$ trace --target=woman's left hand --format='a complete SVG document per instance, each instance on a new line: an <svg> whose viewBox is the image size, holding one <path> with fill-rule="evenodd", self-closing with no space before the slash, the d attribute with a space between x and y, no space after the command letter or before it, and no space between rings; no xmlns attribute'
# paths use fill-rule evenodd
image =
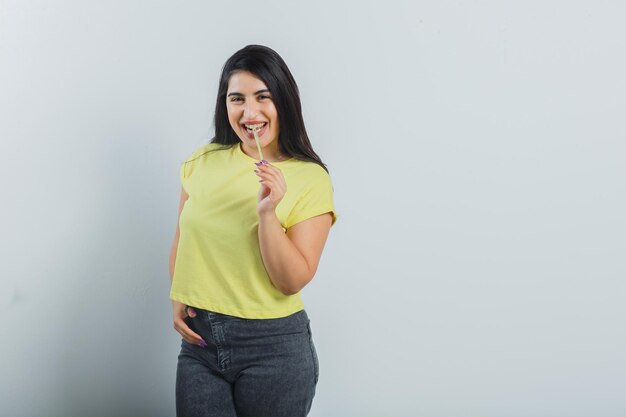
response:
<svg viewBox="0 0 626 417"><path fill-rule="evenodd" d="M255 171L256 175L260 178L261 187L258 194L258 203L257 208L259 215L274 212L276 207L285 195L287 188L286 182L282 172L280 169L268 163L261 163Z"/></svg>

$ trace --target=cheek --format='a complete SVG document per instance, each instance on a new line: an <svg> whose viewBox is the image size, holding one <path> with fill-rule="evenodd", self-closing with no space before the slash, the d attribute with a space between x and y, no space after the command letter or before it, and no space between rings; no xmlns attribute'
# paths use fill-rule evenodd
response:
<svg viewBox="0 0 626 417"><path fill-rule="evenodd" d="M239 118L236 112L231 109L227 108L227 115L229 120L231 124L237 124L239 119Z"/></svg>
<svg viewBox="0 0 626 417"><path fill-rule="evenodd" d="M273 123L277 128L279 124L279 122L278 115L275 109L272 110L271 116Z"/></svg>

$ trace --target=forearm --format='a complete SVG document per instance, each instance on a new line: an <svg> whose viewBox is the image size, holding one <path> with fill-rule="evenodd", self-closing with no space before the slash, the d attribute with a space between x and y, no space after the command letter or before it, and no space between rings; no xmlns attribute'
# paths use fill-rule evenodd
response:
<svg viewBox="0 0 626 417"><path fill-rule="evenodd" d="M274 212L266 214L260 215L259 220L258 235L261 255L267 272L271 280L276 288L286 295L291 295L296 293L302 289L310 279L310 269L304 256L303 256L285 233Z"/></svg>

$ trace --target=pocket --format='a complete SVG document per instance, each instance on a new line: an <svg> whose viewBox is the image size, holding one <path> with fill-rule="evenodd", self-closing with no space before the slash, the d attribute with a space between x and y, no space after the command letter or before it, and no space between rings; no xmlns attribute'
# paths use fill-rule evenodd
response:
<svg viewBox="0 0 626 417"><path fill-rule="evenodd" d="M315 384L317 384L319 379L319 362L312 336L312 332L311 330L310 323L311 322L307 323L307 328L309 336L309 343L311 351L314 368L314 380Z"/></svg>
<svg viewBox="0 0 626 417"><path fill-rule="evenodd" d="M193 332L198 333L194 320L194 318L188 316L184 318L182 319Z"/></svg>

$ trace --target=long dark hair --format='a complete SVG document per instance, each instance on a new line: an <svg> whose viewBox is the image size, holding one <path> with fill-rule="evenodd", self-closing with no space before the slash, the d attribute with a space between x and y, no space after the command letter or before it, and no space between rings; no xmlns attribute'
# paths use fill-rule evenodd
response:
<svg viewBox="0 0 626 417"><path fill-rule="evenodd" d="M240 144L240 140L230 125L226 105L226 97L229 80L234 71L246 71L253 74L265 83L271 94L275 106L277 110L280 127L279 131L278 144L280 152L295 159L317 163L328 172L327 167L313 149L306 130L302 113L298 87L284 60L275 51L268 47L259 45L248 45L238 51L229 58L223 66L219 84L214 119L215 135L210 142L225 145L229 147Z"/></svg>

